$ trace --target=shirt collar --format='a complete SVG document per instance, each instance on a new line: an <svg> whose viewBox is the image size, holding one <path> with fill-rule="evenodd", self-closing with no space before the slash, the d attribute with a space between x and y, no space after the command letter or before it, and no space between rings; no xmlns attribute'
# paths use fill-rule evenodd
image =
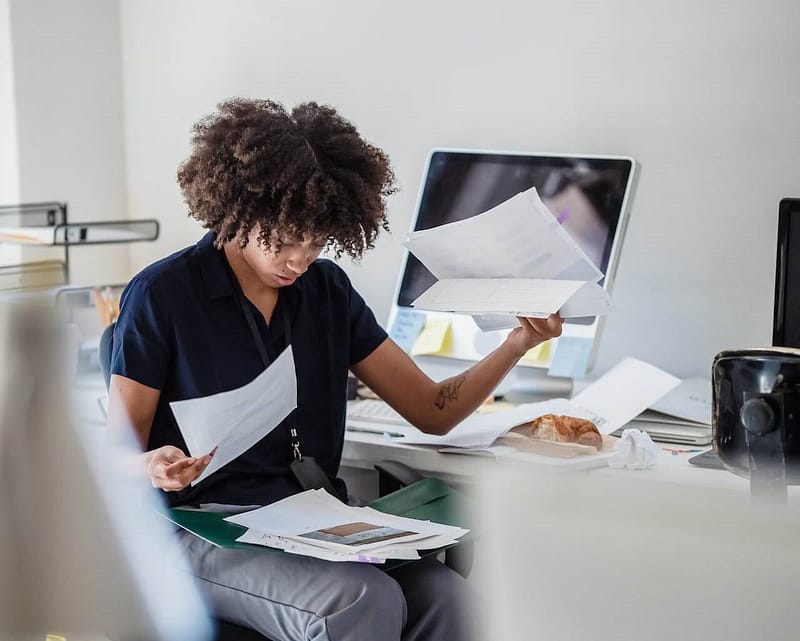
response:
<svg viewBox="0 0 800 641"><path fill-rule="evenodd" d="M197 244L197 251L200 259L201 272L207 296L211 300L227 297L232 297L236 294L231 280L234 276L223 250L216 249L214 245L217 233L209 231ZM292 285L282 288L281 293L284 297L284 302L290 304L292 309L298 304L301 293L300 282L302 278L298 278Z"/></svg>
<svg viewBox="0 0 800 641"><path fill-rule="evenodd" d="M223 250L218 250L214 245L217 233L209 231L197 244L197 251L200 258L201 273L207 296L211 300L235 295L230 278L232 274Z"/></svg>

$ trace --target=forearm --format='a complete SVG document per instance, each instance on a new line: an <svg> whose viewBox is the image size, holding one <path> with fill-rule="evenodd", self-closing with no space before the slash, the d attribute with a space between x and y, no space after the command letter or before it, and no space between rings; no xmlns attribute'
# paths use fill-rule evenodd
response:
<svg viewBox="0 0 800 641"><path fill-rule="evenodd" d="M444 434L476 410L494 390L500 382L518 362L522 355L513 345L506 341L494 351L466 371L436 384L427 394L421 405L423 412L416 426L427 433Z"/></svg>

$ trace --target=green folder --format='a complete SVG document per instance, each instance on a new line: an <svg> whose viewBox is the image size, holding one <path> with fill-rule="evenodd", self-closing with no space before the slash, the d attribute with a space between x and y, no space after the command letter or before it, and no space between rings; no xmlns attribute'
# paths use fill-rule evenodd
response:
<svg viewBox="0 0 800 641"><path fill-rule="evenodd" d="M369 503L370 507L385 513L462 527L467 520L467 499L438 478L426 478ZM201 538L217 546L225 548L255 550L262 552L284 553L282 550L236 541L247 530L243 526L224 520L231 513L172 508L164 516L174 523ZM433 554L441 549L427 552Z"/></svg>

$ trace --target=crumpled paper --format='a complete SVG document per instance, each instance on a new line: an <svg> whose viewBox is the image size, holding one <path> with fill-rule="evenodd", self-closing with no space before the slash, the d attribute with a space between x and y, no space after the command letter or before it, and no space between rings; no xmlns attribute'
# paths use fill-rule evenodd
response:
<svg viewBox="0 0 800 641"><path fill-rule="evenodd" d="M661 452L660 448L654 443L648 433L637 429L630 428L624 430L621 437L616 446L614 454L609 457L608 462L609 467L620 469L647 469L655 466L656 461Z"/></svg>

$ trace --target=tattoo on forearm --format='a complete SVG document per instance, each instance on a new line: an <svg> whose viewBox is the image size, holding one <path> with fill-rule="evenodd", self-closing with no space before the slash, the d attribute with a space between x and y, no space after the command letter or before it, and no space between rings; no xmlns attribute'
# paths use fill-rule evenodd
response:
<svg viewBox="0 0 800 641"><path fill-rule="evenodd" d="M462 375L454 379L446 381L441 384L438 396L435 402L435 406L440 410L444 409L446 402L458 399L457 392L465 380L466 376Z"/></svg>

